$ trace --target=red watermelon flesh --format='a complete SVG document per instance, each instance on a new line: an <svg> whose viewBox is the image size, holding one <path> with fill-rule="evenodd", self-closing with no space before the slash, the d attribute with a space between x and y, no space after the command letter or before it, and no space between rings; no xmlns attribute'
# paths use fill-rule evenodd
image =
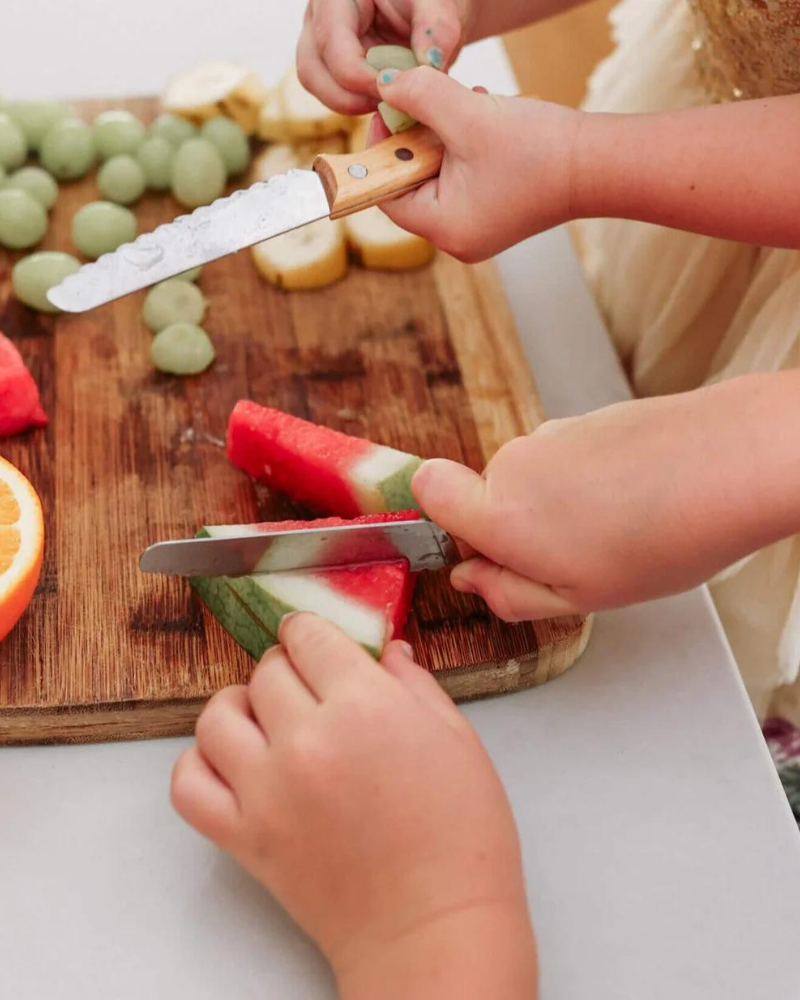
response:
<svg viewBox="0 0 800 1000"><path fill-rule="evenodd" d="M404 560L385 563L321 570L307 570L253 575L248 577L193 581L197 590L230 634L246 648L252 637L252 620L242 620L237 606L230 611L230 604L219 591L220 586L232 591L266 633L276 636L281 617L292 611L311 611L334 622L378 658L389 639L402 637L413 594L415 578ZM247 526L253 532L335 527L354 523L367 524L419 519L419 511L404 511L390 514L365 516L350 520L330 518L313 521L266 522ZM222 537L234 530L226 526L208 526L200 533L206 536Z"/></svg>
<svg viewBox="0 0 800 1000"><path fill-rule="evenodd" d="M21 432L31 427L47 426L47 417L41 405L37 387L19 352L13 343L0 332L0 437L7 437Z"/></svg>
<svg viewBox="0 0 800 1000"><path fill-rule="evenodd" d="M262 407L250 401L240 401L233 410L228 424L227 447L230 460L257 480L318 510L350 518L358 515L403 510L416 506L410 487L411 478L421 462L419 457L320 426L269 407Z"/></svg>

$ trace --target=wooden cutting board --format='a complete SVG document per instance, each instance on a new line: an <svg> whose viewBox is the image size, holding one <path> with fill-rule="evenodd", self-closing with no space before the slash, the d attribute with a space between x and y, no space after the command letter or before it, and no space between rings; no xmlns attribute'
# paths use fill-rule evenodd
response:
<svg viewBox="0 0 800 1000"><path fill-rule="evenodd" d="M246 682L254 664L203 608L184 581L140 575L137 568L139 554L153 541L192 535L202 523L240 523L308 515L282 497L271 496L228 463L223 446L227 417L238 399L248 397L347 432L425 456L445 456L480 469L504 441L529 431L541 420L539 401L493 264L467 267L441 254L429 268L405 274L369 273L353 265L347 279L323 291L290 294L271 288L257 275L248 251L207 266L200 284L211 304L207 325L219 358L204 376L182 380L155 373L148 360L150 336L139 319L143 295L136 295L81 316L44 317L25 308L10 293L10 270L16 256L0 252L0 328L15 341L40 385L50 427L0 444L0 452L30 477L44 503L47 538L43 574L33 603L14 632L0 646L0 744L100 741L189 733L205 699L225 684ZM454 594L443 575L422 574L407 634L419 659L459 700L512 691L545 682L569 668L586 646L591 623L578 617L509 627L495 619L478 600ZM70 249L70 220L78 206L98 196L94 176L63 188L44 247ZM142 232L174 217L178 208L170 197L149 194L136 209ZM140 99L126 104L147 121L155 114L155 102ZM87 119L112 104L94 101L80 107Z"/></svg>

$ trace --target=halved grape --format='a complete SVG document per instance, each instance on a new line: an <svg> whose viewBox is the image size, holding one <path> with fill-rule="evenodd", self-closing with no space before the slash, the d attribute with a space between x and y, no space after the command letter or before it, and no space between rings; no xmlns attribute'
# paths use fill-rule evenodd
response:
<svg viewBox="0 0 800 1000"><path fill-rule="evenodd" d="M109 158L101 167L97 177L98 187L101 193L106 199L120 204L127 205L137 200L144 193L146 186L145 172L138 161L128 154L120 154Z"/></svg>
<svg viewBox="0 0 800 1000"><path fill-rule="evenodd" d="M395 45L376 45L366 51L366 61L370 66L379 71L386 69L408 70L418 66L418 62L412 50L406 47Z"/></svg>
<svg viewBox="0 0 800 1000"><path fill-rule="evenodd" d="M203 268L202 265L176 276L185 281L195 282L200 278Z"/></svg>
<svg viewBox="0 0 800 1000"><path fill-rule="evenodd" d="M172 171L172 191L175 198L184 206L192 209L211 203L223 194L225 187L227 172L224 160L215 145L205 139L189 139L180 147L173 162Z"/></svg>
<svg viewBox="0 0 800 1000"><path fill-rule="evenodd" d="M27 166L15 171L6 181L4 187L8 189L17 189L25 191L31 195L47 210L52 208L58 198L58 186L53 177L42 168L33 166Z"/></svg>
<svg viewBox="0 0 800 1000"><path fill-rule="evenodd" d="M216 357L215 350L211 341L207 334L200 326L187 322L179 322L163 329L154 338L151 345L151 358L155 367L163 372L179 375L192 375L201 373L209 367Z"/></svg>
<svg viewBox="0 0 800 1000"><path fill-rule="evenodd" d="M399 110L389 105L385 102L378 103L378 111L386 126L393 135L406 130L417 124L415 120L405 112Z"/></svg>
<svg viewBox="0 0 800 1000"><path fill-rule="evenodd" d="M141 121L128 110L111 110L98 115L93 125L93 135L96 152L101 159L107 159L115 155L134 154L146 136L146 130Z"/></svg>
<svg viewBox="0 0 800 1000"><path fill-rule="evenodd" d="M0 165L9 170L14 170L23 164L28 154L28 145L21 127L7 114L0 111Z"/></svg>
<svg viewBox="0 0 800 1000"><path fill-rule="evenodd" d="M137 230L136 216L129 210L113 203L105 201L96 201L83 206L74 216L72 222L72 238L76 247L88 257L95 259L136 238Z"/></svg>
<svg viewBox="0 0 800 1000"><path fill-rule="evenodd" d="M183 322L198 324L203 321L207 308L207 303L201 291L190 281L182 277L176 277L157 284L148 292L143 306L142 317L145 324L150 330L156 333L176 323Z"/></svg>
<svg viewBox="0 0 800 1000"><path fill-rule="evenodd" d="M43 166L58 180L72 180L84 176L95 162L95 153L91 127L79 119L66 119L56 123L45 133L40 145L40 159Z"/></svg>
<svg viewBox="0 0 800 1000"><path fill-rule="evenodd" d="M251 152L248 137L238 123L226 117L216 117L204 123L201 129L201 136L214 144L222 155L229 176L240 174L249 166Z"/></svg>
<svg viewBox="0 0 800 1000"><path fill-rule="evenodd" d="M40 203L26 191L6 188L0 190L0 244L10 249L25 249L38 243L46 233L48 222L47 213Z"/></svg>
<svg viewBox="0 0 800 1000"><path fill-rule="evenodd" d="M63 279L77 271L81 265L75 257L65 253L49 251L43 251L25 257L18 261L12 271L12 284L15 295L25 304L41 312L55 313L60 311L47 300L47 291L61 283Z"/></svg>
<svg viewBox="0 0 800 1000"><path fill-rule="evenodd" d="M195 125L186 119L172 114L162 114L155 119L150 128L150 136L164 138L174 147L179 147L184 142L196 136L198 131Z"/></svg>
<svg viewBox="0 0 800 1000"><path fill-rule="evenodd" d="M144 141L137 151L136 157L144 172L146 183L149 188L160 191L169 189L171 182L171 175L172 165L175 153L174 148L167 139L157 136L152 136Z"/></svg>
<svg viewBox="0 0 800 1000"><path fill-rule="evenodd" d="M32 101L17 101L10 104L5 110L17 123L22 130L31 149L37 150L46 132L57 122L75 116L75 110L63 102L49 100L36 100Z"/></svg>

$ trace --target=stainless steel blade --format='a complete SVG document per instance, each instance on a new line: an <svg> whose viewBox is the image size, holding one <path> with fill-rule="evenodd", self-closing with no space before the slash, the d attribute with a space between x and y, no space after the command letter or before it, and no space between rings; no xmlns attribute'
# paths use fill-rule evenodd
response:
<svg viewBox="0 0 800 1000"><path fill-rule="evenodd" d="M455 542L443 529L427 520L368 525L350 525L320 529L306 529L269 533L258 530L258 526L215 526L206 529L212 537L162 542L147 548L140 561L140 568L143 572L185 576L237 576L257 573L307 569L331 568L401 559L407 559L412 571L439 569L458 561L459 555Z"/></svg>
<svg viewBox="0 0 800 1000"><path fill-rule="evenodd" d="M319 175L307 170L290 170L289 172L255 184L166 224L90 264L85 265L48 292L50 302L65 312L83 312L257 243L329 216L330 208Z"/></svg>

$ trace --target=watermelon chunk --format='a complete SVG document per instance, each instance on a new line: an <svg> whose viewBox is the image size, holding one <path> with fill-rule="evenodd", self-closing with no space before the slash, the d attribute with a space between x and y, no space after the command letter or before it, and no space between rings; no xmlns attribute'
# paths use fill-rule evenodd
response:
<svg viewBox="0 0 800 1000"><path fill-rule="evenodd" d="M319 510L350 519L358 515L402 510L417 507L409 486L422 458L320 426L272 408L262 407L250 401L240 401L234 408L228 423L227 447L229 459L255 479Z"/></svg>
<svg viewBox="0 0 800 1000"><path fill-rule="evenodd" d="M294 611L311 611L336 623L350 636L377 658L391 638L401 638L413 595L414 579L405 560L371 565L311 571L307 570L253 575L247 577L193 578L191 584L212 613L235 640L255 658L259 658L275 641L281 618ZM298 521L268 522L246 526L253 532L333 527L354 523L379 523L420 518L417 510L389 514L364 516L348 521L336 517L307 522ZM226 526L207 526L197 534L204 537L223 537L233 530Z"/></svg>
<svg viewBox="0 0 800 1000"><path fill-rule="evenodd" d="M38 389L19 352L14 344L0 332L0 438L14 435L32 427L47 426L47 417L41 405Z"/></svg>

